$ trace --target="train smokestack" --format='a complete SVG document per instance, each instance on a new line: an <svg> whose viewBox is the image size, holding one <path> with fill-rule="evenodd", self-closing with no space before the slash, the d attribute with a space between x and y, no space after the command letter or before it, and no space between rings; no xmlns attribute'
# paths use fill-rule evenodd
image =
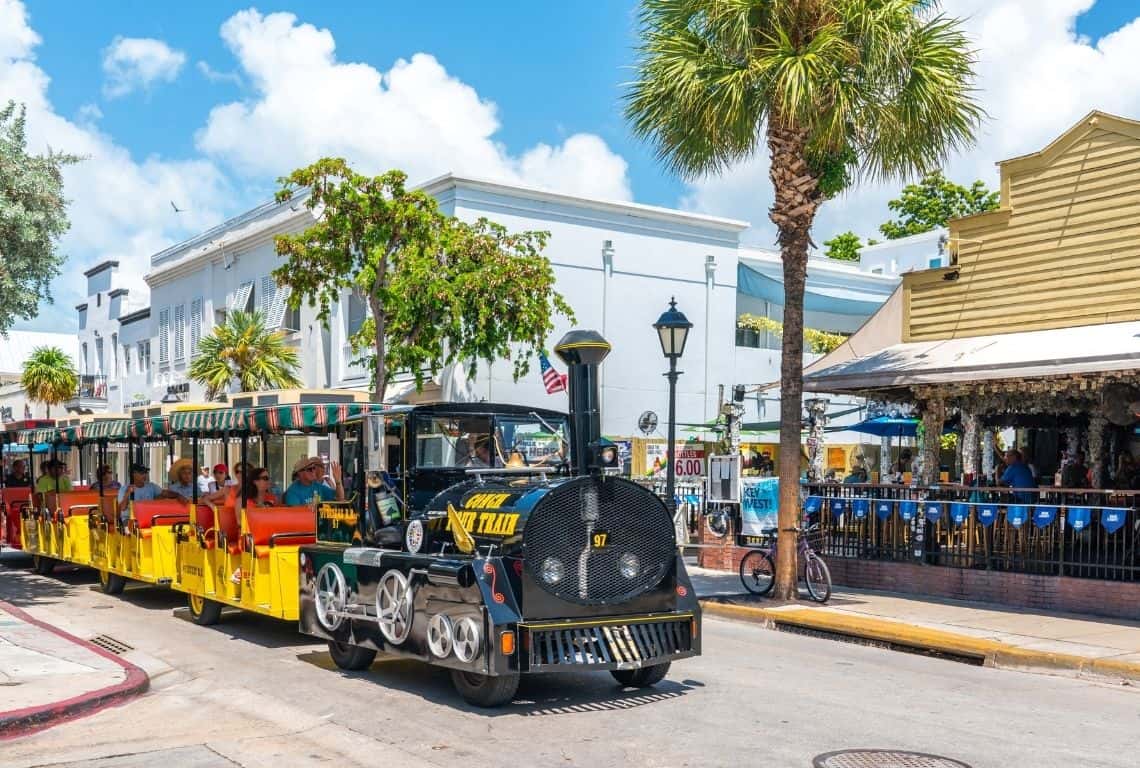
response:
<svg viewBox="0 0 1140 768"><path fill-rule="evenodd" d="M599 377L599 365L611 351L611 346L598 332L590 330L575 330L567 333L554 348L555 353L568 366L568 373L571 444L574 467L579 474L586 474L597 462L592 455L592 446L596 446L601 437Z"/></svg>

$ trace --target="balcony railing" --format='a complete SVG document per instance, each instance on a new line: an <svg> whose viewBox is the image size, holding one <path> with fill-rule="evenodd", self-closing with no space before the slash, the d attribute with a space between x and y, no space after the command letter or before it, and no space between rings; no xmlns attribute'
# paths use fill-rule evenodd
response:
<svg viewBox="0 0 1140 768"><path fill-rule="evenodd" d="M81 400L107 400L107 376L103 375L80 375L76 393L76 399Z"/></svg>

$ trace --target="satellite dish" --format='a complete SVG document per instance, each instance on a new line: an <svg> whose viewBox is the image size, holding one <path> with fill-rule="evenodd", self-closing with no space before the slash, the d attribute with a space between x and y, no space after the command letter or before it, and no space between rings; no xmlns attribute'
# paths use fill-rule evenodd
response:
<svg viewBox="0 0 1140 768"><path fill-rule="evenodd" d="M638 428L643 434L648 435L652 433L656 428L658 424L658 417L656 413L652 411L645 411L640 416L638 420Z"/></svg>

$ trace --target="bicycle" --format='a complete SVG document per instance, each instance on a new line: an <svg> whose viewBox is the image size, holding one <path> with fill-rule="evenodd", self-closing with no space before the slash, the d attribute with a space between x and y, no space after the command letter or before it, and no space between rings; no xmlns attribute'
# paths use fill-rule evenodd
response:
<svg viewBox="0 0 1140 768"><path fill-rule="evenodd" d="M805 533L818 531L819 525L813 525L806 532L800 528L795 528L797 539L798 562L803 562L804 578L810 596L815 602L824 603L831 597L832 584L830 573L826 564L816 553L807 540ZM775 556L777 552L777 543L769 549L756 549L749 552L742 559L740 566L740 578L747 592L762 596L767 594L773 589L775 578Z"/></svg>

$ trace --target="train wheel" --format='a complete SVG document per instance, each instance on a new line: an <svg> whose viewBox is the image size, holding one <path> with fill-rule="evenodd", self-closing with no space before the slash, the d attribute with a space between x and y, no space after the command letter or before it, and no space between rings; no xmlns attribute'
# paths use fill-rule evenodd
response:
<svg viewBox="0 0 1140 768"><path fill-rule="evenodd" d="M102 570L99 573L100 585L102 590L105 594L114 595L120 594L123 590L126 583L126 579L120 575L114 574L108 571Z"/></svg>
<svg viewBox="0 0 1140 768"><path fill-rule="evenodd" d="M458 670L451 670L451 677L453 685L465 701L474 706L491 708L503 705L511 701L518 689L520 677L517 673L499 676L492 676Z"/></svg>
<svg viewBox="0 0 1140 768"><path fill-rule="evenodd" d="M664 663L632 670L612 670L610 674L622 685L628 687L643 688L652 686L664 679L670 668L671 662Z"/></svg>
<svg viewBox="0 0 1140 768"><path fill-rule="evenodd" d="M54 559L37 554L33 556L33 572L42 575L48 575L53 572L57 563Z"/></svg>
<svg viewBox="0 0 1140 768"><path fill-rule="evenodd" d="M222 605L215 601L209 600L198 595L188 593L188 606L192 621L201 626L215 625L220 620Z"/></svg>
<svg viewBox="0 0 1140 768"><path fill-rule="evenodd" d="M339 669L350 671L357 671L369 668L375 659L377 651L341 642L329 641L328 646L330 656Z"/></svg>

